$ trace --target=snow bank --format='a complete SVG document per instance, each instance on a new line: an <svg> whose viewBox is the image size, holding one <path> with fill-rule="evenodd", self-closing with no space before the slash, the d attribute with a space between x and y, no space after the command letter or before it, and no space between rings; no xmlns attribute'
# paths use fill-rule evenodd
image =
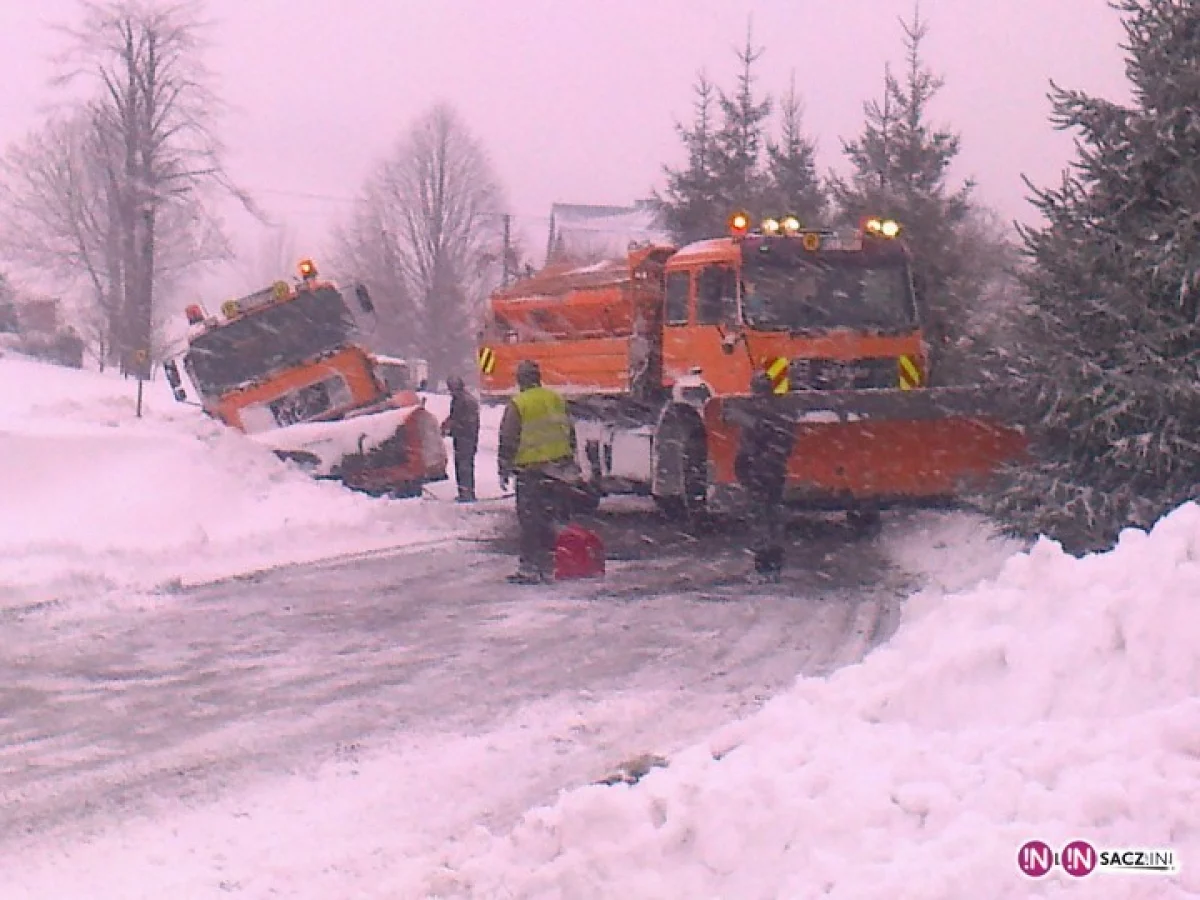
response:
<svg viewBox="0 0 1200 900"><path fill-rule="evenodd" d="M446 896L579 898L722 897L942 898L965 895L1012 898L1054 893L1111 898L1196 896L1200 885L1200 508L1191 503L1162 520L1150 535L1129 531L1111 553L1075 560L1049 540L1011 558L997 579L963 594L933 592L915 597L896 638L859 664L825 679L805 679L750 719L732 725L631 787L590 786L564 794L555 806L531 811L516 830L455 867ZM1104 847L1172 847L1182 862L1178 876L1095 873L1078 880L1058 868L1036 883L1018 872L1017 849L1034 837L1058 849L1078 837Z"/></svg>
<svg viewBox="0 0 1200 900"><path fill-rule="evenodd" d="M393 436L418 406L407 406L330 422L306 422L249 435L250 439L273 450L289 452L306 452L316 457L319 461L313 468L313 474L327 476L345 457L357 453L365 453L375 449Z"/></svg>
<svg viewBox="0 0 1200 900"><path fill-rule="evenodd" d="M296 466L279 461L271 451L205 417L196 408L176 403L164 382L146 383L142 419L135 416L135 382L12 358L0 359L0 493L5 505L0 524L0 607L69 594L94 595L98 589L138 590L227 576L266 567L445 538L463 527L462 511L439 501L373 499L309 477ZM499 489L485 478L481 485L485 495ZM434 413L445 398L433 398Z"/></svg>

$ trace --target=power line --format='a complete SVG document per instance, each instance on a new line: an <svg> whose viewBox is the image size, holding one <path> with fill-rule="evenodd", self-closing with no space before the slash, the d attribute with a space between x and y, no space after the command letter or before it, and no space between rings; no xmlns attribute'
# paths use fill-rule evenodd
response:
<svg viewBox="0 0 1200 900"><path fill-rule="evenodd" d="M349 205L356 205L361 198L349 196L269 187L249 187L250 192ZM563 232L618 236L651 232L653 229L633 228L606 228L587 224L571 222L559 224L559 230ZM552 220L552 216L523 213L485 212L479 215L499 220L509 217L512 222L531 226L548 227Z"/></svg>

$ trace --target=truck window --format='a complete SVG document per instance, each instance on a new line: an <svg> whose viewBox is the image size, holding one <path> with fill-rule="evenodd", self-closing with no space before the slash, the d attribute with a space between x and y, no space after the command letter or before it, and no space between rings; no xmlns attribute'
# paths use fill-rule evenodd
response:
<svg viewBox="0 0 1200 900"><path fill-rule="evenodd" d="M668 274L666 281L665 318L667 324L687 324L689 316L689 304L690 272L673 272Z"/></svg>
<svg viewBox="0 0 1200 900"><path fill-rule="evenodd" d="M735 324L737 320L736 277L733 268L726 266L709 266L700 271L697 299L697 323L702 324Z"/></svg>

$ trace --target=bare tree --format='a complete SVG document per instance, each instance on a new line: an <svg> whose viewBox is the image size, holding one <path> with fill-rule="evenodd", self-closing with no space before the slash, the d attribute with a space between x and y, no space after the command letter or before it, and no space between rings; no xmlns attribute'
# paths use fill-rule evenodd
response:
<svg viewBox="0 0 1200 900"><path fill-rule="evenodd" d="M87 299L80 323L103 368L109 356L113 326L122 291L121 261L113 241L109 185L103 151L88 110L84 107L65 118L53 119L9 149L0 164L0 246L11 260L58 288L82 288Z"/></svg>
<svg viewBox="0 0 1200 900"><path fill-rule="evenodd" d="M93 108L85 106L50 121L10 148L0 161L0 250L36 280L77 297L78 312L73 317L101 367L120 360L116 337L121 330L125 305L125 264L118 208L119 188L115 159L103 130L97 127ZM166 292L190 265L226 255L227 245L216 221L207 212L198 193L183 196L162 210L155 277L155 290Z"/></svg>
<svg viewBox="0 0 1200 900"><path fill-rule="evenodd" d="M369 177L349 221L335 228L335 268L369 285L376 308L376 320L368 338L369 343L378 351L401 356L424 357L424 330L420 323L419 308L414 302L401 262L401 253L396 237L400 224L395 201L384 194L382 170Z"/></svg>
<svg viewBox="0 0 1200 900"><path fill-rule="evenodd" d="M442 379L468 362L481 307L488 290L500 280L501 191L483 149L451 107L438 104L418 120L368 182L349 225L341 231L340 243L347 265L358 265L360 275L371 268L394 279L398 310L411 309L410 333L418 339L418 353L429 360L431 379Z"/></svg>
<svg viewBox="0 0 1200 900"><path fill-rule="evenodd" d="M243 286L247 292L254 291L281 279L286 279L293 274L301 256L297 248L295 232L289 225L267 225L254 248L247 254L238 256L237 269L242 278Z"/></svg>
<svg viewBox="0 0 1200 900"><path fill-rule="evenodd" d="M104 195L107 206L107 252L114 255L120 278L110 278L118 311L111 339L125 367L145 359L152 349L156 288L189 264L228 253L217 222L203 213L212 192L221 190L234 194L250 211L258 213L247 195L232 184L225 170L213 118L218 107L200 58L202 49L200 3L190 0L157 6L134 0L83 3L84 23L77 29L65 29L72 39L72 49L62 62L61 85L89 80L98 90L88 109L91 154L105 167Z"/></svg>

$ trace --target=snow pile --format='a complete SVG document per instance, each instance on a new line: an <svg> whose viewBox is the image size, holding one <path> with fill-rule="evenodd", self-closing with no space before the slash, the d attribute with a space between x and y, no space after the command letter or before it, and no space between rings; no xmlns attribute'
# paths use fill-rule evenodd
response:
<svg viewBox="0 0 1200 900"><path fill-rule="evenodd" d="M918 577L918 583L926 593L963 591L996 577L1011 558L1030 546L1027 542L1003 535L991 521L981 515L959 511L941 511L924 510L895 513L888 519L882 537L887 557L900 568Z"/></svg>
<svg viewBox="0 0 1200 900"><path fill-rule="evenodd" d="M305 422L250 435L251 440L274 450L296 453L307 453L317 458L318 462L313 468L313 475L328 475L345 457L357 453L365 453L375 449L392 437L405 421L411 417L417 406L406 406L329 422Z"/></svg>
<svg viewBox="0 0 1200 900"><path fill-rule="evenodd" d="M10 357L0 360L0 488L5 514L0 521L0 606L29 602L31 595L94 595L97 589L145 589L228 576L271 566L406 545L450 535L463 527L462 511L439 501L371 499L330 482L318 481L243 436L207 418L194 407L177 404L163 382L146 383L142 419L135 416L136 384L118 377L66 369ZM484 479L481 489L498 493L498 487ZM454 490L441 482L436 491Z"/></svg>
<svg viewBox="0 0 1200 900"><path fill-rule="evenodd" d="M936 591L913 598L904 625L889 645L828 679L804 679L753 717L730 726L631 787L588 786L563 795L555 806L531 811L516 830L441 875L446 896L563 897L952 897L970 893L991 898L1024 898L1044 890L1110 898L1194 896L1200 889L1200 589L1200 508L1191 503L1162 520L1150 534L1128 531L1113 552L1075 560L1048 540L1009 560L998 578L959 595ZM1099 874L1076 880L1058 868L1037 883L1017 870L1018 848L1035 837L1057 849L1080 837L1099 847L1172 847L1183 866L1178 876Z"/></svg>

